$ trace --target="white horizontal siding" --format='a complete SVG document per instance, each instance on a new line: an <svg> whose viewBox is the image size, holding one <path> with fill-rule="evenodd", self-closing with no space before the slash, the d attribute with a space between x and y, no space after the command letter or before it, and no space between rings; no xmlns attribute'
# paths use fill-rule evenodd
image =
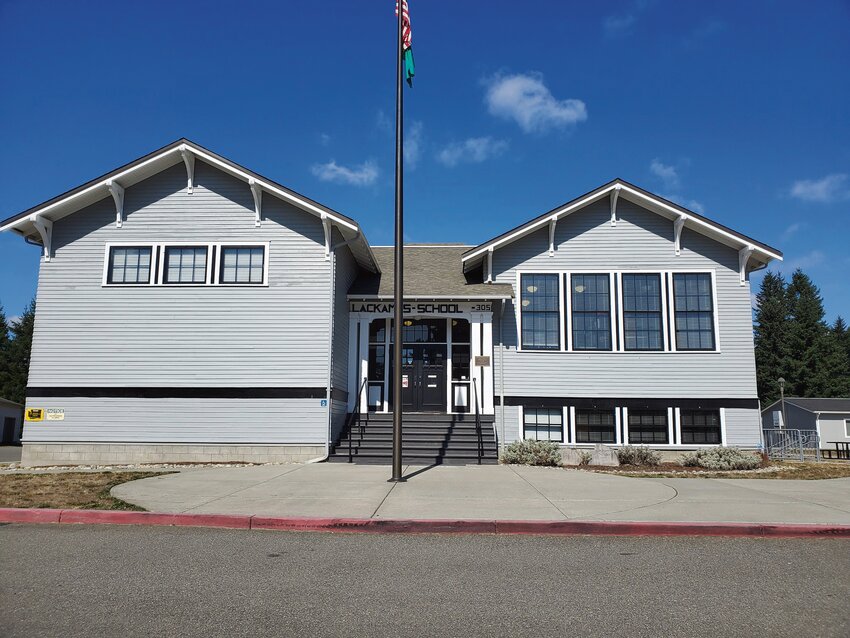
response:
<svg viewBox="0 0 850 638"><path fill-rule="evenodd" d="M493 269L496 282L516 285L516 271L584 271L705 269L715 271L721 353L598 353L518 352L515 308L511 302L506 308L502 333L505 364L505 391L506 395L645 398L649 397L694 398L754 398L756 394L755 371L749 282L740 286L737 251L687 228L681 234L681 255L675 256L673 248L673 222L620 198L617 226L610 226L610 208L607 200L596 203L559 221L556 227L554 256L548 256L548 229L543 229L496 250L493 257Z"/></svg>
<svg viewBox="0 0 850 638"><path fill-rule="evenodd" d="M324 233L319 219L267 194L263 198L264 221L259 229L255 227L252 197L248 185L199 161L196 165L194 194L187 194L185 169L180 163L126 190L124 228L115 228L115 211L111 196L54 224L54 259L41 264L35 334L29 382L30 386L164 386L187 387L326 386L328 358L329 262L324 259ZM107 242L214 242L219 241L269 242L269 287L102 287L104 247Z"/></svg>
<svg viewBox="0 0 850 638"><path fill-rule="evenodd" d="M29 399L26 407L64 408L64 421L26 422L24 430L24 442L104 442L193 443L324 444L327 436L327 407L321 407L321 399L157 399L50 397Z"/></svg>
<svg viewBox="0 0 850 638"><path fill-rule="evenodd" d="M845 419L850 419L850 414L838 415L831 415L821 414L819 419L821 447L825 448L830 447L834 449L834 442L850 442L850 437L846 437L845 424Z"/></svg>
<svg viewBox="0 0 850 638"><path fill-rule="evenodd" d="M730 446L736 446L752 448L759 447L761 443L761 426L759 409L725 408L726 444Z"/></svg>

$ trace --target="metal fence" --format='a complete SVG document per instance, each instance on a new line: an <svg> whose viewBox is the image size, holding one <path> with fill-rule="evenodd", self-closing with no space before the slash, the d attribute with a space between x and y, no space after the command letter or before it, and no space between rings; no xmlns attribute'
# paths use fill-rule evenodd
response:
<svg viewBox="0 0 850 638"><path fill-rule="evenodd" d="M764 431L766 450L770 459L775 460L796 460L801 461L808 460L821 461L818 432L809 430L789 429L771 429Z"/></svg>

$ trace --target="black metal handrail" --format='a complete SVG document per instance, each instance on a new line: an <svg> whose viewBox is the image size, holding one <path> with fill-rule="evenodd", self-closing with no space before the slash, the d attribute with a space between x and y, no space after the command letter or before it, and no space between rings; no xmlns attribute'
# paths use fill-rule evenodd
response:
<svg viewBox="0 0 850 638"><path fill-rule="evenodd" d="M483 438L481 426L480 414L477 389L477 380L473 377L473 388L475 412L475 425L478 447L478 463L481 465L484 451Z"/></svg>
<svg viewBox="0 0 850 638"><path fill-rule="evenodd" d="M360 426L360 435L361 441L363 435L362 426L359 415L360 403L364 388L368 381L368 377L364 377L358 391L352 413L348 417L347 422L343 431L348 433L348 450L349 462L353 461L352 443L353 437L353 421L356 417Z"/></svg>

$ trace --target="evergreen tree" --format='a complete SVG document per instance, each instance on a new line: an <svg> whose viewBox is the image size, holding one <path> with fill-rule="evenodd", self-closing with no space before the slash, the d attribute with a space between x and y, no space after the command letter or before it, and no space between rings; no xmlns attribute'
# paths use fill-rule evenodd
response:
<svg viewBox="0 0 850 638"><path fill-rule="evenodd" d="M848 359L848 366L850 366L850 329L848 329L847 325L841 316L838 316L832 327L832 331L838 342L846 352ZM848 374L850 374L850 368L848 368Z"/></svg>
<svg viewBox="0 0 850 638"><path fill-rule="evenodd" d="M781 274L768 272L763 279L757 298L757 308L755 314L756 327L754 332L758 395L764 407L779 398L778 378L783 377L789 378L788 357L789 307L785 281Z"/></svg>
<svg viewBox="0 0 850 638"><path fill-rule="evenodd" d="M9 336L10 328L2 306L0 304L0 398L5 397L5 388L9 381L9 360L10 338Z"/></svg>
<svg viewBox="0 0 850 638"><path fill-rule="evenodd" d="M18 320L11 327L12 339L8 349L8 356L9 378L3 390L6 399L23 404L25 400L35 317L35 300L33 299Z"/></svg>
<svg viewBox="0 0 850 638"><path fill-rule="evenodd" d="M840 396L845 390L847 364L845 352L824 321L824 311L822 298L818 289L807 275L798 269L794 273L787 289L791 319L788 332L789 372L787 378L790 388L789 395L803 397L829 397Z"/></svg>

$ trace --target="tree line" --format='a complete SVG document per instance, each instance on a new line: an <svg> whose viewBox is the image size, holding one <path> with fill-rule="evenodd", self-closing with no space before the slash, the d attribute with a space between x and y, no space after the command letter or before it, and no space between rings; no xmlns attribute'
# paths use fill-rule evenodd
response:
<svg viewBox="0 0 850 638"><path fill-rule="evenodd" d="M19 403L24 404L25 400L32 342L35 313L35 300L32 300L23 313L16 321L9 322L1 305L0 308L0 397Z"/></svg>
<svg viewBox="0 0 850 638"><path fill-rule="evenodd" d="M798 268L787 282L781 273L767 272L758 291L754 328L758 394L764 408L780 397L779 378L785 378L785 397L850 397L850 332L844 319L839 316L832 325L826 322L823 301L819 289L805 273Z"/></svg>

